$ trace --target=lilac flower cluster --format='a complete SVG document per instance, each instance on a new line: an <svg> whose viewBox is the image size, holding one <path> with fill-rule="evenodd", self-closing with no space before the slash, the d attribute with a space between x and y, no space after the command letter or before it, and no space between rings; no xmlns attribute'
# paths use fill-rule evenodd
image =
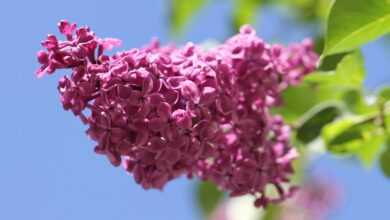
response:
<svg viewBox="0 0 390 220"><path fill-rule="evenodd" d="M88 125L87 135L97 142L96 153L105 155L114 166L124 165L125 169L134 176L135 180L146 189L153 188L162 189L167 182L181 175L194 176L214 182L233 196L252 194L257 197L256 206L263 206L270 202L264 188L269 184L274 185L279 191L281 201L291 193L282 184L287 183L292 172L291 162L297 155L296 150L289 145L289 136L290 128L283 122L282 117L270 115L270 108L281 103L280 94L288 85L296 85L304 75L314 70L318 57L313 51L312 42L308 40L287 47L267 44L257 37L254 30L249 26L243 26L239 33L214 49L205 50L190 42L182 48L171 46L161 47L156 40L144 48L119 52L111 56L105 55L104 52L120 45L120 40L110 38L100 39L87 27L79 27L66 21L61 21L58 28L67 40L59 40L53 35L49 35L42 45L47 50L38 52L38 60L42 65L37 72L38 77L53 73L58 69L70 69L73 73L60 79L58 87L64 109L71 111Z"/></svg>

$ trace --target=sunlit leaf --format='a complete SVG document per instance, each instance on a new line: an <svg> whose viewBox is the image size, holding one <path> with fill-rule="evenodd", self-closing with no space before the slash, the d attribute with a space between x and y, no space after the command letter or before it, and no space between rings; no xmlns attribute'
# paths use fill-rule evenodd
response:
<svg viewBox="0 0 390 220"><path fill-rule="evenodd" d="M344 57L345 56L349 54L349 52L345 52L345 53L336 54L328 56L321 60L321 63L319 67L317 68L321 71L331 71L336 69L339 63Z"/></svg>
<svg viewBox="0 0 390 220"><path fill-rule="evenodd" d="M321 72L316 72L307 76L302 84L296 87L289 87L283 94L283 106L279 108L275 109L275 113L282 114L288 122L294 122L316 105L322 102L331 100L335 101L344 102L344 94L352 89L356 89L360 91L363 89L363 82L365 75L365 71L362 54L358 51L357 51L344 56L342 60L338 64L335 71Z"/></svg>
<svg viewBox="0 0 390 220"><path fill-rule="evenodd" d="M373 104L368 104L361 89L352 89L347 91L343 94L342 99L344 103L350 112L358 114L364 114L376 112L378 111L378 109L377 105Z"/></svg>
<svg viewBox="0 0 390 220"><path fill-rule="evenodd" d="M352 50L389 32L390 30L390 2L387 0L336 0L331 9L328 19L324 55L328 55Z"/></svg>
<svg viewBox="0 0 390 220"><path fill-rule="evenodd" d="M324 127L322 131L322 136L329 151L333 153L349 153L354 152L360 145L360 141L364 140L366 132L371 133L375 126L372 121L362 117L346 117L348 118L341 119Z"/></svg>
<svg viewBox="0 0 390 220"><path fill-rule="evenodd" d="M375 122L376 117L372 116L352 116L334 122L324 127L322 131L322 137L329 151L334 154L350 155L358 157L363 165L367 167L371 166L374 160L379 152L385 138L384 132Z"/></svg>
<svg viewBox="0 0 390 220"><path fill-rule="evenodd" d="M364 59L360 51L356 51L344 56L337 66L336 71L330 71L325 73L315 74L309 75L306 79L307 82L316 82L318 83L351 88L361 88L365 75Z"/></svg>
<svg viewBox="0 0 390 220"><path fill-rule="evenodd" d="M365 167L370 167L372 166L380 151L385 139L385 136L381 134L377 134L379 135L374 135L369 138L361 143L361 147L357 150L356 154L357 156Z"/></svg>
<svg viewBox="0 0 390 220"><path fill-rule="evenodd" d="M299 118L307 111L314 106L320 101L317 96L318 96L318 89L309 85L303 84L298 87L291 87L287 89L287 90L283 92L283 105L280 107L274 109L274 113L281 114L287 122L295 122Z"/></svg>

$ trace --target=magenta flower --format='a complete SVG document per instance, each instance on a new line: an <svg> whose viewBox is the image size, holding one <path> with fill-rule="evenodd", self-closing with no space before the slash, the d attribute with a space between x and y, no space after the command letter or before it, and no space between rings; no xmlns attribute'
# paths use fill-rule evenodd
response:
<svg viewBox="0 0 390 220"><path fill-rule="evenodd" d="M270 108L279 104L281 92L289 85L296 85L304 75L314 70L318 58L312 49L312 43L306 39L303 43L286 47L265 44L250 26L243 26L240 32L216 48L206 51L191 43L182 48L171 46L161 47L156 40L146 47L120 52L108 57L104 52L120 45L120 41L112 38L100 39L87 27L76 28L76 25L62 20L59 24L60 32L67 38L64 42L50 34L42 44L46 51L38 51L38 60L41 65L37 72L38 77L52 73L58 69L70 69L71 74L60 79L58 87L64 109L70 110L88 126L87 134L96 142L95 153L106 155L114 166L123 165L145 189L153 188L162 189L167 182L182 175L193 176L212 181L233 196L251 194L257 197L256 206L263 206L270 202L280 201L292 194L282 184L287 183L293 171L291 161L298 156L296 150L289 145L289 128L280 117L271 115ZM271 183L279 190L280 198L270 200L265 191L265 187Z"/></svg>

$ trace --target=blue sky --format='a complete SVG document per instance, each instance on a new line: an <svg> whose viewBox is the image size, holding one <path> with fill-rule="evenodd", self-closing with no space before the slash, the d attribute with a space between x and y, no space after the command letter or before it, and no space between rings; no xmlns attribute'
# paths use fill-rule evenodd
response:
<svg viewBox="0 0 390 220"><path fill-rule="evenodd" d="M0 139L1 158L0 163L0 219L65 220L77 219L156 220L199 220L200 218L193 200L194 183L183 178L172 182L162 191L144 191L123 170L114 168L103 158L93 154L93 143L84 135L85 128L71 113L62 111L56 88L59 74L38 80L33 75L37 66L35 54L40 47L40 41L49 33L57 33L56 23L63 18L82 24L88 24L99 36L120 38L124 41L123 48L138 47L146 43L155 35L165 42L170 40L167 23L168 13L168 1L159 0L139 1L121 1L113 0L105 4L98 0L78 1L74 0L62 1L37 0L33 1L11 0L2 0L0 4L1 50L0 56L2 85L0 87ZM385 219L388 214L388 203L390 195L390 180L386 180L377 168L367 171L353 163L336 159L326 156L315 162L312 169L332 176L344 185L346 198L344 206L332 215L332 219L338 220L361 219ZM212 5L203 10L190 25L184 39L197 42L211 38L222 40L230 33L226 22L231 5L221 1L216 1ZM373 89L382 84L390 84L390 44L384 46L383 41L367 45L363 50L369 75L366 84L367 88ZM256 27L260 35L269 40L277 38L283 41L298 40L311 34L301 25L297 29L286 27L283 23L290 21L290 17L280 17L272 13L265 13Z"/></svg>

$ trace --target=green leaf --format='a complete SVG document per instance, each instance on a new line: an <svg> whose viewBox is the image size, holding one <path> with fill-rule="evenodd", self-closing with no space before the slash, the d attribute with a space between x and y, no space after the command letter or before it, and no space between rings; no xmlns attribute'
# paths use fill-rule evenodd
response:
<svg viewBox="0 0 390 220"><path fill-rule="evenodd" d="M339 120L324 127L322 131L322 136L329 151L333 153L341 154L354 152L360 145L360 143L365 137L366 132L372 132L372 130L375 126L373 125L372 121L365 118L355 116L357 117L349 117Z"/></svg>
<svg viewBox="0 0 390 220"><path fill-rule="evenodd" d="M305 81L309 82L313 82L330 85L337 86L352 88L362 88L363 82L366 74L364 64L364 59L360 51L356 51L342 57L344 58L339 62L337 66L336 71L331 71L323 73L309 75L305 80Z"/></svg>
<svg viewBox="0 0 390 220"><path fill-rule="evenodd" d="M340 61L348 54L349 54L349 52L345 52L345 53L336 54L325 57L321 60L320 67L319 65L318 70L323 71L330 71L335 70Z"/></svg>
<svg viewBox="0 0 390 220"><path fill-rule="evenodd" d="M362 163L364 167L368 168L372 166L380 151L385 139L385 137L383 134L379 134L371 137L361 143L361 147L357 150L356 155L360 160Z"/></svg>
<svg viewBox="0 0 390 220"><path fill-rule="evenodd" d="M356 129L350 129L357 123L355 119L356 118L345 118L337 121L333 123L328 125L323 129L322 136L329 149L333 152L345 152L345 149L340 149L339 145L340 145L350 142L348 141L358 140L363 137L362 136L361 131L360 131Z"/></svg>
<svg viewBox="0 0 390 220"><path fill-rule="evenodd" d="M381 100L385 102L385 101L389 101L390 99L390 87L384 87L379 91L379 94L378 95Z"/></svg>
<svg viewBox="0 0 390 220"><path fill-rule="evenodd" d="M264 210L264 214L261 219L262 220L276 220L278 219L280 215L280 209L282 208L277 205L270 205Z"/></svg>
<svg viewBox="0 0 390 220"><path fill-rule="evenodd" d="M202 181L197 185L197 189L196 192L198 204L202 212L206 217L210 215L218 205L223 196L223 193L219 190L217 188L213 183Z"/></svg>
<svg viewBox="0 0 390 220"><path fill-rule="evenodd" d="M268 0L274 2L278 2L284 4L290 8L297 10L297 15L301 20L299 21L304 21L311 22L321 20L325 20L326 16L328 13L331 0Z"/></svg>
<svg viewBox="0 0 390 220"><path fill-rule="evenodd" d="M233 19L233 25L234 31L237 31L242 25L246 24L250 24L254 22L255 20L256 12L261 4L263 0L234 0Z"/></svg>
<svg viewBox="0 0 390 220"><path fill-rule="evenodd" d="M384 123L387 135L389 135L390 137L390 115L388 112L386 116L385 114Z"/></svg>
<svg viewBox="0 0 390 220"><path fill-rule="evenodd" d="M314 82L306 82L297 87L291 87L282 93L283 102L282 106L276 108L272 111L277 114L281 114L287 122L295 124L304 114L318 104L327 101L339 101L341 98L341 96L346 89L342 87L336 87L332 85L328 84L321 84Z"/></svg>
<svg viewBox="0 0 390 220"><path fill-rule="evenodd" d="M380 149L385 137L383 130L374 123L376 118L372 116L351 116L334 122L324 127L322 131L322 137L329 151L334 154L351 155L357 156L363 164L363 165L367 167L371 166Z"/></svg>
<svg viewBox="0 0 390 220"><path fill-rule="evenodd" d="M183 29L188 23L194 14L198 12L203 6L205 6L208 1L206 0L172 0L171 3L170 13L170 17L171 31L176 34L180 33Z"/></svg>
<svg viewBox="0 0 390 220"><path fill-rule="evenodd" d="M324 48L324 46L325 40L323 35L320 35L314 38L314 51L319 54L321 54Z"/></svg>
<svg viewBox="0 0 390 220"><path fill-rule="evenodd" d="M336 0L331 9L328 17L326 38L325 43L325 49L323 55L329 55L352 50L389 32L390 30L390 2L387 0Z"/></svg>
<svg viewBox="0 0 390 220"><path fill-rule="evenodd" d="M352 89L347 91L343 94L342 99L348 110L353 113L360 114L366 114L371 113L378 112L378 108L377 106L373 104L369 105L366 101L363 93L361 89Z"/></svg>
<svg viewBox="0 0 390 220"><path fill-rule="evenodd" d="M318 97L318 92L317 88L311 86L306 84L303 84L298 87L290 87L282 93L283 103L280 107L273 109L273 112L277 114L281 114L287 122L293 123L303 115L308 110L319 102Z"/></svg>
<svg viewBox="0 0 390 220"><path fill-rule="evenodd" d="M298 119L304 114L316 105L322 102L331 100L336 101L343 101L344 94L352 89L362 90L363 86L363 82L365 75L365 71L362 54L358 51L344 55L343 59L339 62L335 71L321 72L316 72L306 76L302 84L296 87L290 87L285 91L283 93L283 106L272 110L276 113L283 115L286 121L294 123Z"/></svg>
<svg viewBox="0 0 390 220"><path fill-rule="evenodd" d="M382 154L381 155L379 161L380 166L384 175L388 178L390 178L390 146L389 139L388 141L387 139L386 148Z"/></svg>
<svg viewBox="0 0 390 220"><path fill-rule="evenodd" d="M383 127L388 135L390 135L390 87L385 87L381 88L377 95L376 105L380 110L381 122Z"/></svg>
<svg viewBox="0 0 390 220"><path fill-rule="evenodd" d="M305 114L301 119L299 125L297 129L297 138L304 143L308 143L312 141L317 138L320 134L323 127L327 124L335 120L339 116L340 116L342 112L339 105L333 103L329 104L328 103L324 103L315 107Z"/></svg>

